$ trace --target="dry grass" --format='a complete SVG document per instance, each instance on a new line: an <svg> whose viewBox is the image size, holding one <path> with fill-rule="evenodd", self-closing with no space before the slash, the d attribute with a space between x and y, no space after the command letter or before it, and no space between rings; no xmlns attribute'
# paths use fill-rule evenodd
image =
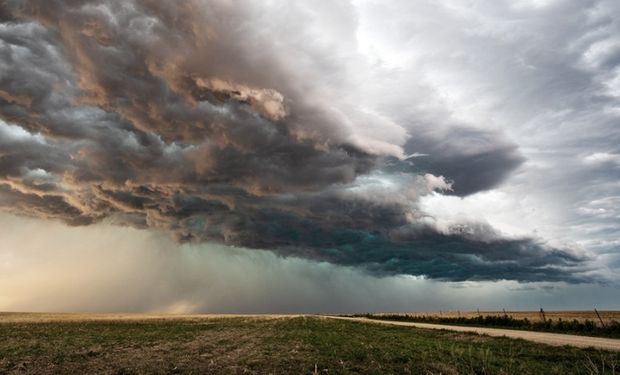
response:
<svg viewBox="0 0 620 375"><path fill-rule="evenodd" d="M237 318L267 319L302 316L300 315L268 314L153 314L123 313L35 313L9 312L0 312L0 323L72 322L89 321L133 321L156 320L187 320L192 321L210 319ZM481 316L500 316L507 315L517 319L522 319L526 318L533 322L542 321L541 314L537 311L454 311L411 312L379 313L372 315L400 315L423 316L434 316L448 318L455 318L459 317L470 318ZM558 320L560 318L565 321L575 319L579 321L591 320L598 324L598 318L593 310L591 311L544 311L546 319ZM620 321L620 311L598 311L604 321Z"/></svg>
<svg viewBox="0 0 620 375"><path fill-rule="evenodd" d="M163 314L141 313L35 313L13 312L0 312L0 324L5 323L41 323L64 322L114 321L147 321L151 320L194 321L198 321L211 319L234 318L261 319L269 319L289 317L295 317L300 315L264 314Z"/></svg>

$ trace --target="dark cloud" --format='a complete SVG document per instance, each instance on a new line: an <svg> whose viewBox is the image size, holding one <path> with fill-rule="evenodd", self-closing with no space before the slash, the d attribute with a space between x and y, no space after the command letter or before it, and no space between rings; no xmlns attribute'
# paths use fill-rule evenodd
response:
<svg viewBox="0 0 620 375"><path fill-rule="evenodd" d="M459 196L465 196L490 189L497 186L502 182L518 167L526 160L519 152L517 146L506 141L493 132L459 126L461 127L452 127L443 132L420 132L410 139L405 146L405 151L411 154L418 153L423 155L410 160L414 170L443 176L452 182L452 192Z"/></svg>
<svg viewBox="0 0 620 375"><path fill-rule="evenodd" d="M503 279L529 282L540 281L557 281L580 282L592 281L589 276L584 276L585 268L580 268L587 258L559 249L553 249L529 239L508 240L498 237L491 240L485 240L465 234L454 228L452 234L439 234L431 228L404 226L386 233L350 228L327 227L321 222L268 211L260 213L258 223L261 235L258 241L260 247L273 249L276 253L303 257L348 266L359 266L379 275L409 274L425 276L429 278L454 281L475 280L498 280ZM572 270L571 274L567 276L567 270Z"/></svg>
<svg viewBox="0 0 620 375"><path fill-rule="evenodd" d="M446 280L586 281L587 258L528 238L508 239L489 228L480 228L471 223L443 229L417 207L419 198L437 191L448 192L451 179L453 193L462 196L495 187L524 161L514 145L495 133L455 126L450 134L405 132L381 116L363 111L335 95L323 94L311 75L300 76L305 60L312 61L320 75L340 68L327 57L316 57L311 46L295 67L285 63L273 50L275 42L257 35L246 20L255 16L253 8L195 1L27 1L4 1L0 12L3 22L0 29L0 115L6 123L0 123L0 205L11 212L84 225L106 220L122 225L165 230L181 241L215 241L337 264L355 266L383 275L408 274ZM402 144L405 152L430 154L409 162L402 161ZM296 42L283 36L283 44ZM379 130L374 134L367 133L367 128Z"/></svg>

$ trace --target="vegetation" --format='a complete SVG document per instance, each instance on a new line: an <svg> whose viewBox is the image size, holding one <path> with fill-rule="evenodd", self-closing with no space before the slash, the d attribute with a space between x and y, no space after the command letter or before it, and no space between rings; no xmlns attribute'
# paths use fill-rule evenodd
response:
<svg viewBox="0 0 620 375"><path fill-rule="evenodd" d="M443 317L428 315L418 315L396 314L391 315L385 314L365 314L361 315L353 315L356 317L362 317L379 320L400 321L455 325L504 328L574 334L592 336L620 338L620 322L616 321L607 322L605 326L597 325L591 320L580 321L576 319L570 320L563 320L561 317L556 320L550 319L543 321L532 321L527 318L521 319L517 319L507 315L491 315L472 317Z"/></svg>
<svg viewBox="0 0 620 375"><path fill-rule="evenodd" d="M292 318L213 318L207 319L92 321L25 323L0 323L0 374L17 373L47 374L56 373L99 373L122 374L147 373L281 374L409 374L586 374L613 373L620 368L620 353L564 347L552 347L519 340L496 338L453 332L371 324L314 317Z"/></svg>

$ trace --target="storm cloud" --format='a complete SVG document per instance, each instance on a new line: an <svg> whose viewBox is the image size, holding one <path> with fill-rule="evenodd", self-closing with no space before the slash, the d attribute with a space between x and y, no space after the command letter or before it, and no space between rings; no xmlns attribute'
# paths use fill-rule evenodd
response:
<svg viewBox="0 0 620 375"><path fill-rule="evenodd" d="M164 231L180 242L212 242L272 251L277 254L360 268L375 275L417 275L446 281L493 280L585 282L595 280L594 255L578 246L554 243L533 235L509 235L482 220L461 219L448 222L423 209L421 202L428 197L466 197L497 188L527 164L527 157L501 124L474 123L450 113L446 105L428 104L434 94L427 83L406 80L417 72L390 66L379 69L361 51L359 23L364 14L348 1L325 1L310 5L299 2L241 2L189 0L174 2L150 0L118 1L7 0L0 5L0 208L11 213L61 221L71 225L88 225L101 222ZM590 77L583 73L565 84L580 86ZM596 63L611 68L617 61L611 56Z"/></svg>

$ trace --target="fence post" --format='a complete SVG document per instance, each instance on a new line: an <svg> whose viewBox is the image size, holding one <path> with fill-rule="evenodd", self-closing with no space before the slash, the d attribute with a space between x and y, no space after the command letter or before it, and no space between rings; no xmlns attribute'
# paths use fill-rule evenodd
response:
<svg viewBox="0 0 620 375"><path fill-rule="evenodd" d="M597 316L600 321L603 328L606 328L605 324L602 318L596 308L594 310Z"/></svg>

